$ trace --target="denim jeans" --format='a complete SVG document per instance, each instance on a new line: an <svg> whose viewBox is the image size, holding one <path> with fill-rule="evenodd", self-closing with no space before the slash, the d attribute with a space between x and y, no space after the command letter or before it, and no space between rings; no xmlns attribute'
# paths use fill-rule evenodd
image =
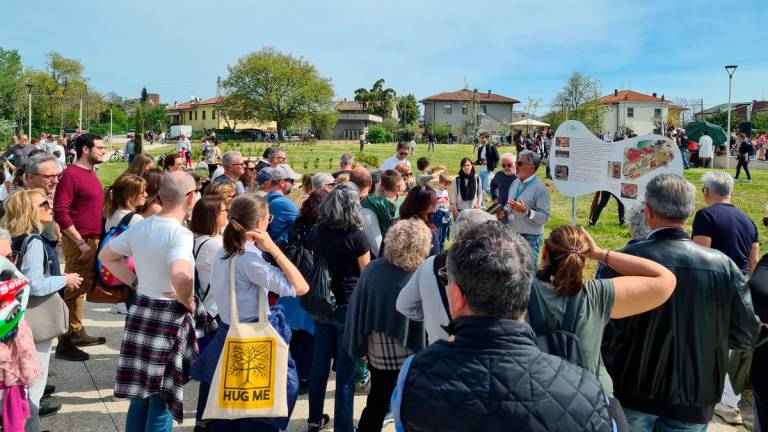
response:
<svg viewBox="0 0 768 432"><path fill-rule="evenodd" d="M528 242L532 252L533 263L534 269L534 273L538 270L538 261L540 249L543 241L543 234L521 234L522 237Z"/></svg>
<svg viewBox="0 0 768 432"><path fill-rule="evenodd" d="M480 178L483 191L486 195L490 193L490 186L491 178L493 175L493 171L481 170L479 173Z"/></svg>
<svg viewBox="0 0 768 432"><path fill-rule="evenodd" d="M630 432L649 432L653 431L658 432L682 432L686 431L697 432L706 432L707 428L707 424L703 424L689 423L662 417L633 410L625 407L624 412L630 427Z"/></svg>
<svg viewBox="0 0 768 432"><path fill-rule="evenodd" d="M688 169L689 167L689 152L687 148L683 147L681 149L681 154L684 167L684 169Z"/></svg>
<svg viewBox="0 0 768 432"><path fill-rule="evenodd" d="M344 329L346 318L347 306L339 307L328 319L316 321L314 341L315 345L314 358L310 381L309 394L309 423L319 423L322 417L328 379L332 358L336 355L336 382L334 420L334 432L353 432L353 409L355 362L347 353L343 341Z"/></svg>
<svg viewBox="0 0 768 432"><path fill-rule="evenodd" d="M170 413L165 402L161 399L159 395L155 395L148 398L138 399L140 398L131 399L126 420L126 432L161 432L172 431L173 423L173 418Z"/></svg>

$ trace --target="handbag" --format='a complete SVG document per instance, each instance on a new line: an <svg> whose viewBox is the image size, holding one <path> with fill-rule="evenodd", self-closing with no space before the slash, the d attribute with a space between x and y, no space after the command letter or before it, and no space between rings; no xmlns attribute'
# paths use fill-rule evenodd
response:
<svg viewBox="0 0 768 432"><path fill-rule="evenodd" d="M36 343L38 342L51 340L66 333L69 328L69 311L62 297L56 292L43 296L29 296L25 318L32 332L33 338ZM29 241L33 238L44 241L39 235L31 234L26 237L22 243L19 255L18 268L21 268L22 262L28 246ZM48 261L48 254L45 252L44 261L44 276L50 276L50 267Z"/></svg>
<svg viewBox="0 0 768 432"><path fill-rule="evenodd" d="M120 285L116 287L105 287L97 277L94 284L94 285L86 294L86 301L91 303L108 304L112 304L125 303L135 291L129 285Z"/></svg>
<svg viewBox="0 0 768 432"><path fill-rule="evenodd" d="M308 278L308 283L310 288L308 293L301 297L300 302L301 307L314 318L322 320L326 318L334 312L337 308L337 304L335 296L331 289L331 277L329 268L325 259L321 254L317 253L314 257L314 262Z"/></svg>
<svg viewBox="0 0 768 432"><path fill-rule="evenodd" d="M266 291L259 289L259 320L254 323L240 323L237 306L235 277L236 259L232 257L230 267L231 322L213 377L203 419L233 419L285 417L289 414L287 389L289 346L270 323L267 316L268 302Z"/></svg>

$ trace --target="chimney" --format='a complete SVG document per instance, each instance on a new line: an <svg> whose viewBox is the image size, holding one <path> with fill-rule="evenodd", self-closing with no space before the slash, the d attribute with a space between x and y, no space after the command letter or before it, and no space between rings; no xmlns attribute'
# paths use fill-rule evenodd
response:
<svg viewBox="0 0 768 432"><path fill-rule="evenodd" d="M662 101L666 100L665 99L665 97L663 93L661 97Z"/></svg>
<svg viewBox="0 0 768 432"><path fill-rule="evenodd" d="M173 106L176 107L177 105L177 101L174 101Z"/></svg>
<svg viewBox="0 0 768 432"><path fill-rule="evenodd" d="M219 76L217 77L216 86L216 97L221 97L221 77Z"/></svg>
<svg viewBox="0 0 768 432"><path fill-rule="evenodd" d="M653 92L652 95L655 99L657 97L657 93L655 92Z"/></svg>
<svg viewBox="0 0 768 432"><path fill-rule="evenodd" d="M614 96L618 96L618 89L614 89Z"/></svg>
<svg viewBox="0 0 768 432"><path fill-rule="evenodd" d="M487 93L488 95L489 98L491 94L491 92L490 88Z"/></svg>

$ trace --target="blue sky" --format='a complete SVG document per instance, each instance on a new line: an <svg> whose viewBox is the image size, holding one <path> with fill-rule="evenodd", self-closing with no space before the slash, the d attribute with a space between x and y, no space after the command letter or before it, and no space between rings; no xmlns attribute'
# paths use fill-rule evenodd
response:
<svg viewBox="0 0 768 432"><path fill-rule="evenodd" d="M540 116L572 71L578 70L601 81L604 94L623 88L675 98L703 98L705 107L727 101L727 75L722 66L731 63L739 64L733 83L733 101L768 98L768 48L765 21L768 16L768 1L641 1L582 0L518 1L387 0L375 2L360 0L265 1L245 0L117 0L4 0L0 47L18 49L25 64L43 68L46 52L54 50L83 62L92 85L101 92L115 91L124 96L137 97L142 86L161 95L164 102L183 101L191 97L214 97L216 76L226 76L226 66L247 53L267 45L309 59L323 75L331 78L338 98L351 98L355 89L369 86L380 77L401 94L413 93L420 99L441 91L453 91L464 86L465 75L471 88L503 94L524 101L528 97L543 100Z"/></svg>

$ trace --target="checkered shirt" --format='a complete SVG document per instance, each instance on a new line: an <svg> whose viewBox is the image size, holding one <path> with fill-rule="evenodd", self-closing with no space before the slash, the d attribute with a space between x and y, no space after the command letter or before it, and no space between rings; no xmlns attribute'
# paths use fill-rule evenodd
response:
<svg viewBox="0 0 768 432"><path fill-rule="evenodd" d="M180 424L183 419L183 385L190 380L189 371L192 363L196 360L198 351L193 314L178 302L154 299L137 294L129 310L123 334L114 390L115 396L121 398L147 398L157 394L165 401L172 416Z"/></svg>
<svg viewBox="0 0 768 432"><path fill-rule="evenodd" d="M395 339L389 337L379 332L373 332L368 335L368 360L371 365L377 369L382 370L400 370L407 357L413 354L413 352L405 348Z"/></svg>

